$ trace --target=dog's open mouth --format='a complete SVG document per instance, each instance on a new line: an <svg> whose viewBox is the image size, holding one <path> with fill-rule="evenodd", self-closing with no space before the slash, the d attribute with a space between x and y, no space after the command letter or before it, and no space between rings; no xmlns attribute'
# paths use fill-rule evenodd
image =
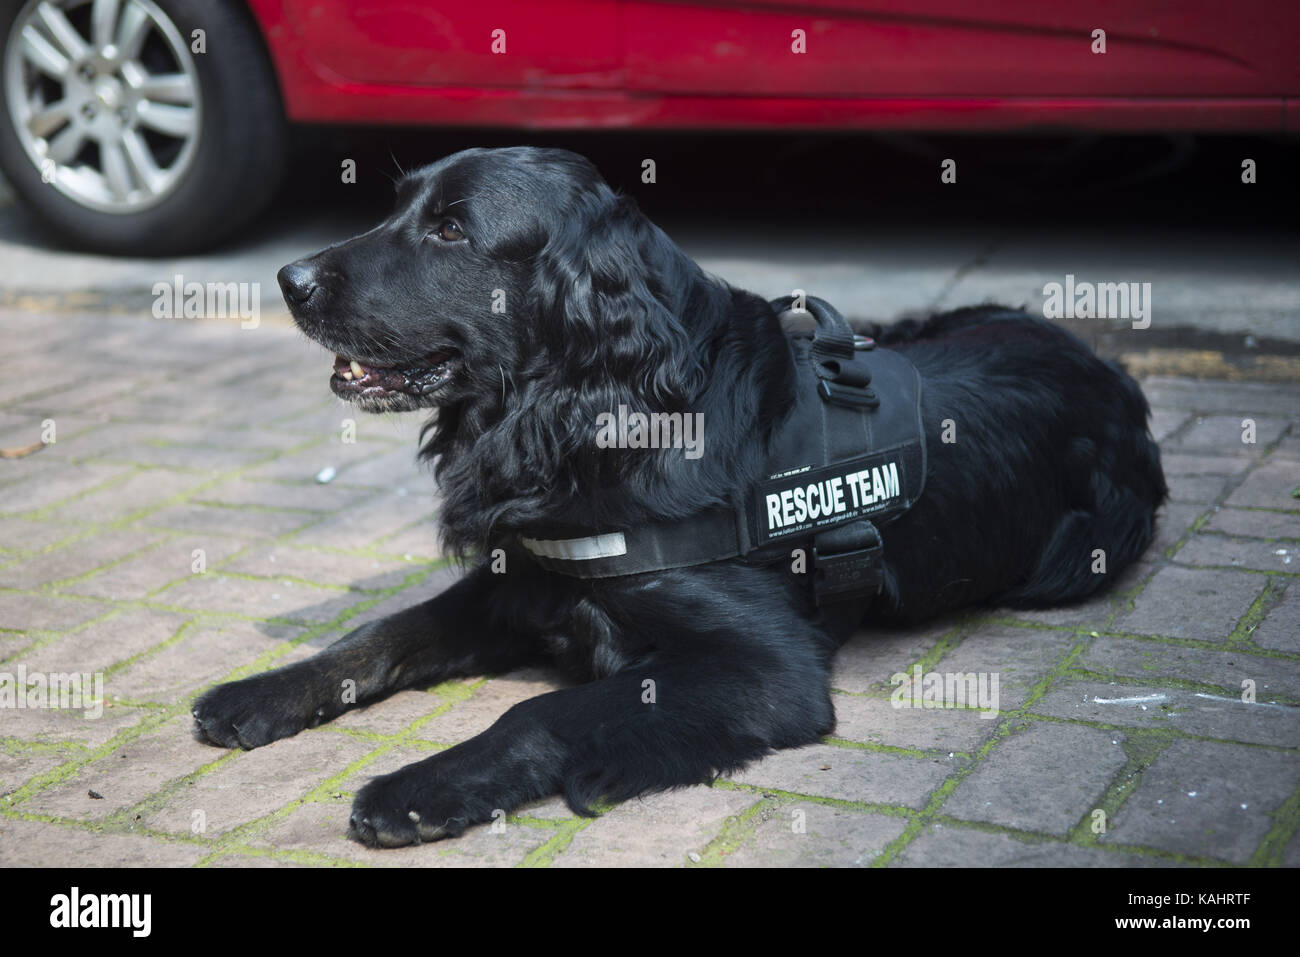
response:
<svg viewBox="0 0 1300 957"><path fill-rule="evenodd" d="M353 399L383 399L401 394L417 398L428 398L450 382L458 364L458 356L453 350L443 350L423 357L410 365L400 366L380 366L337 355L330 384L333 391L341 397Z"/></svg>

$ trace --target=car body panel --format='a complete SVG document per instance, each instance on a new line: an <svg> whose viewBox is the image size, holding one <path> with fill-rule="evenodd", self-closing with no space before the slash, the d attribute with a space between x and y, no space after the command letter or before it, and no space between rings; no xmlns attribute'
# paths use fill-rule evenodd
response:
<svg viewBox="0 0 1300 957"><path fill-rule="evenodd" d="M1045 0L1011 0L988 6L945 0L744 0L732 3L653 0L569 0L472 4L387 0L249 0L276 66L289 119L306 122L565 128L1012 130L1041 129L1294 132L1300 95L1300 6L1253 0L1103 0L1090 6ZM1106 53L1093 53L1093 30L1105 29ZM807 53L792 52L795 30L804 30ZM494 30L504 30L505 53L493 52Z"/></svg>

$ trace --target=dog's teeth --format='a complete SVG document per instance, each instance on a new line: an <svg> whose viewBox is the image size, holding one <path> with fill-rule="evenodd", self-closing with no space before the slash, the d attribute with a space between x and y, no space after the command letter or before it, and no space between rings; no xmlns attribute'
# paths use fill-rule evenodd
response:
<svg viewBox="0 0 1300 957"><path fill-rule="evenodd" d="M359 378L364 378L365 372L357 361L351 359L350 364L350 368L354 377Z"/></svg>
<svg viewBox="0 0 1300 957"><path fill-rule="evenodd" d="M346 381L350 381L353 379L353 375L351 371L345 371L340 375Z"/></svg>

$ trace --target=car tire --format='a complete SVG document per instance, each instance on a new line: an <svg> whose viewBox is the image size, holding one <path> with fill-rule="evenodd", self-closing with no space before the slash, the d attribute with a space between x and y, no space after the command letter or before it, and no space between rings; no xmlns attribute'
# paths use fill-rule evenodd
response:
<svg viewBox="0 0 1300 957"><path fill-rule="evenodd" d="M91 0L57 0L51 3L62 20L28 0L0 0L0 167L19 198L44 226L67 244L99 252L145 256L172 255L207 247L229 236L263 210L279 184L285 161L287 134L278 85L258 27L246 9L235 0L120 0L118 21L105 16L98 34ZM31 117L56 106L65 132L76 122L119 123L122 138L128 126L139 134L130 141L95 138L86 125L67 140L81 142L81 152L62 165L46 154L59 132L37 136L15 112ZM22 48L47 43L58 53L77 46L65 31L70 24L86 44L83 58L62 57L63 64L83 63L58 74L39 69ZM127 44L95 44L95 36L118 39L143 33L134 73L129 78L124 64L114 73L113 57L125 59ZM145 127L144 114L182 116L189 95L193 109L175 138ZM158 93L159 103L144 102L140 77L155 83L182 77L183 90ZM206 50L195 50L195 30L201 30ZM144 71L146 59L161 66L156 74ZM141 142L150 144L148 159L140 160ZM173 70L166 63L181 64L188 48L189 64ZM157 158L180 157L168 168ZM149 17L148 27L136 29L141 16Z"/></svg>

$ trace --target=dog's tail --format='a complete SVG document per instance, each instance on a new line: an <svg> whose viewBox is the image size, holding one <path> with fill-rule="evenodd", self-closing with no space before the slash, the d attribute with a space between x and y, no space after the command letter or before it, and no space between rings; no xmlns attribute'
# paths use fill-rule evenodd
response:
<svg viewBox="0 0 1300 957"><path fill-rule="evenodd" d="M1038 607L1082 601L1109 583L1144 553L1154 537L1156 512L1169 494L1161 465L1159 448L1148 429L1149 406L1139 386L1116 361L1104 362L1110 372L1107 393L1114 404L1110 415L1094 416L1092 430L1078 432L1067 453L1066 473L1076 479L1069 495L1074 507L1061 519L1042 552L1034 572L1021 584L993 600L996 605Z"/></svg>

